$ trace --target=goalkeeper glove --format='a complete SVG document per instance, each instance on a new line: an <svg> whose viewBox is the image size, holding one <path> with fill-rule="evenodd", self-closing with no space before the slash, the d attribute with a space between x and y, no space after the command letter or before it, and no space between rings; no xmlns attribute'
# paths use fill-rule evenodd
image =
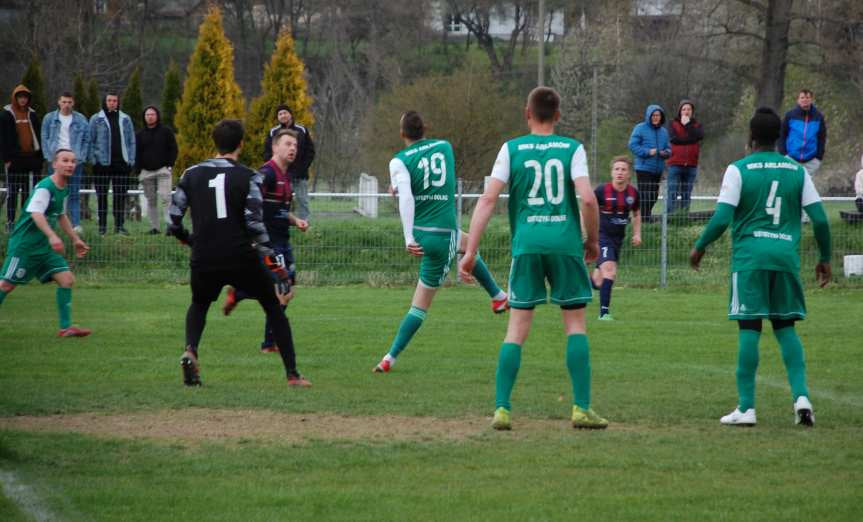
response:
<svg viewBox="0 0 863 522"><path fill-rule="evenodd" d="M271 256L264 256L264 262L267 268L276 276L280 283L284 283L289 285L290 274L285 268L283 264L278 259Z"/></svg>
<svg viewBox="0 0 863 522"><path fill-rule="evenodd" d="M187 230L181 225L170 224L167 228L166 235L173 236L179 240L182 244L190 246L192 245L192 237L188 230Z"/></svg>

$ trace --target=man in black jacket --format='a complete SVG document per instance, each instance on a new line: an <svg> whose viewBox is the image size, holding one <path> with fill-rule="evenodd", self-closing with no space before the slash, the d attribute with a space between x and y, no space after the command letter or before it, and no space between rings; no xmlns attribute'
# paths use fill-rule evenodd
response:
<svg viewBox="0 0 863 522"><path fill-rule="evenodd" d="M41 138L41 122L35 111L30 107L31 93L25 85L18 85L13 91L10 104L0 111L0 144L2 144L2 157L6 172L7 231L14 226L17 207L17 195L20 190L22 207L29 196L30 187L40 180L42 171Z"/></svg>
<svg viewBox="0 0 863 522"><path fill-rule="evenodd" d="M147 202L147 214L151 228L148 234L159 234L159 221L158 204L161 200L163 215L167 224L170 220L168 212L171 201L172 169L177 157L178 151L174 134L172 130L161 123L160 113L157 107L151 105L145 108L143 115L144 126L136 135L136 168L138 172L138 180L142 185Z"/></svg>
<svg viewBox="0 0 863 522"><path fill-rule="evenodd" d="M289 168L296 204L294 212L297 217L303 220L309 220L308 172L315 155L314 144L308 131L304 126L295 123L291 109L286 105L282 104L277 107L276 114L279 124L270 130L265 140L263 160L268 161L273 157L272 146L273 137L280 129L290 129L297 133L298 146L296 159Z"/></svg>

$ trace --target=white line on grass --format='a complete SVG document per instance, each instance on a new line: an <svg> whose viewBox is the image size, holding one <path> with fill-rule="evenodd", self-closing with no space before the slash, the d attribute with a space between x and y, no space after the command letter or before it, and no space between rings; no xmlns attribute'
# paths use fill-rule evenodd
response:
<svg viewBox="0 0 863 522"><path fill-rule="evenodd" d="M26 513L38 522L47 521L57 521L61 519L50 511L31 486L22 483L14 473L9 471L0 470L0 486L2 486L3 493Z"/></svg>

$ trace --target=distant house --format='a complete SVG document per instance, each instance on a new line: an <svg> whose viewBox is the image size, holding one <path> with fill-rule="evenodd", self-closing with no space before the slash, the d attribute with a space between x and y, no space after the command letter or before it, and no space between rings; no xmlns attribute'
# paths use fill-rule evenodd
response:
<svg viewBox="0 0 863 522"><path fill-rule="evenodd" d="M449 35L466 37L470 34L465 26L448 8L445 2L435 2L432 9L435 15L430 22L431 28L437 32L445 32ZM491 10L489 33L493 38L509 39L515 26L515 9L512 5ZM545 34L551 41L563 37L565 33L565 16L562 10L546 12Z"/></svg>

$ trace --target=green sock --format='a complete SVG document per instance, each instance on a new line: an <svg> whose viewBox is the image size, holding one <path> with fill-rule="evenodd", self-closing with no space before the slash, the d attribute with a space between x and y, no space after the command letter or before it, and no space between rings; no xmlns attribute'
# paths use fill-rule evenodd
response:
<svg viewBox="0 0 863 522"><path fill-rule="evenodd" d="M510 411L511 408L510 398L520 366L521 354L521 346L513 343L503 343L500 348L498 365L496 373L496 408L503 407Z"/></svg>
<svg viewBox="0 0 863 522"><path fill-rule="evenodd" d="M573 403L583 409L589 409L591 400L591 372L588 340L586 334L574 334L567 337L566 360L566 364L571 378L573 394Z"/></svg>
<svg viewBox="0 0 863 522"><path fill-rule="evenodd" d="M478 253L475 259L475 265L472 274L480 284L486 291L491 298L494 298L502 291L496 283L486 264L480 255Z"/></svg>
<svg viewBox="0 0 863 522"><path fill-rule="evenodd" d="M758 346L761 332L749 329L741 329L739 332L738 366L736 372L736 379L739 398L739 402L738 406L740 411L744 412L751 408L754 408L755 402L755 378L759 360L759 351Z"/></svg>
<svg viewBox="0 0 863 522"><path fill-rule="evenodd" d="M64 288L58 287L56 290L56 301L58 310L60 327L62 329L68 328L71 324L71 308L72 288Z"/></svg>
<svg viewBox="0 0 863 522"><path fill-rule="evenodd" d="M406 314L400 325L396 336L391 346L389 353L390 357L397 358L410 341L412 337L419 328L426 317L426 311L412 305L410 309Z"/></svg>
<svg viewBox="0 0 863 522"><path fill-rule="evenodd" d="M806 381L806 374L805 363L802 344L793 326L789 326L778 330L773 331L775 336L780 345L783 361L785 365L794 402L801 396L808 396L808 391Z"/></svg>
<svg viewBox="0 0 863 522"><path fill-rule="evenodd" d="M2 304L8 294L7 292L0 290L0 304Z"/></svg>

